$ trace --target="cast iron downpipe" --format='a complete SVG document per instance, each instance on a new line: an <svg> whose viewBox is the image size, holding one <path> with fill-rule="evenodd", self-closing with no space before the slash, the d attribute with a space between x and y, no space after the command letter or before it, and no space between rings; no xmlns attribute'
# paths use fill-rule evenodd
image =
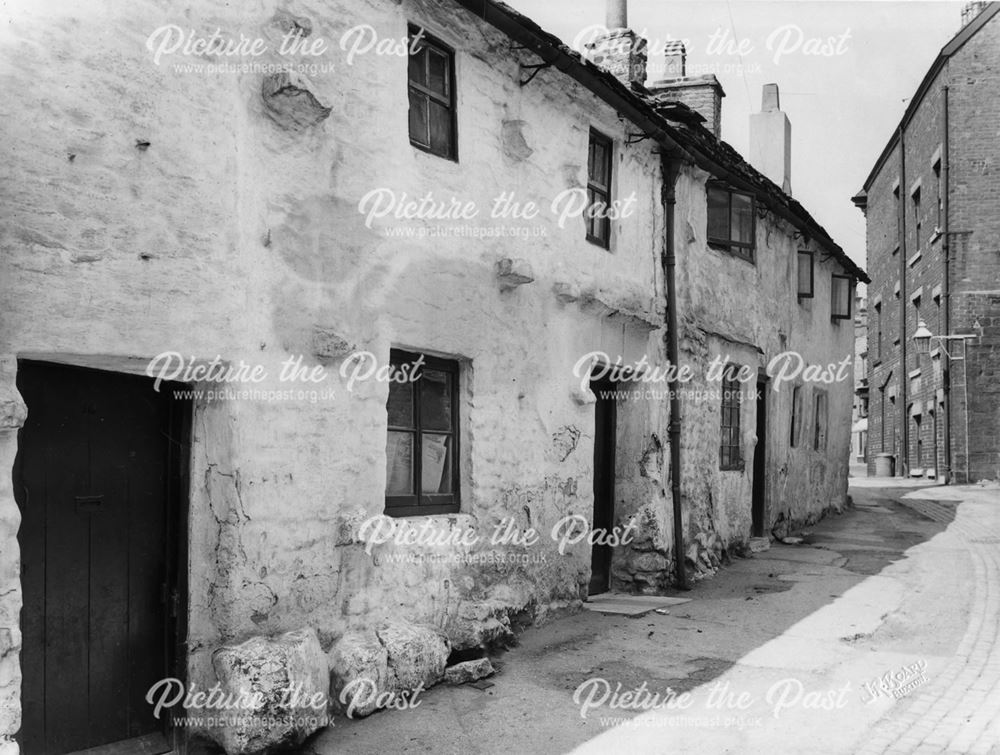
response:
<svg viewBox="0 0 1000 755"><path fill-rule="evenodd" d="M943 236L942 243L943 267L942 294L943 314L942 335L950 335L950 254L949 231L949 174L950 166L949 143L949 86L943 86L942 118L943 116L942 136L942 231ZM950 367L950 357L945 353L942 361L942 373L944 448L944 482L949 485L952 481L951 436L950 420L951 412L950 390L951 386Z"/></svg>
<svg viewBox="0 0 1000 755"><path fill-rule="evenodd" d="M896 472L906 479L909 475L909 419L907 405L908 392L907 349L906 307L907 297L907 283L906 204L908 197L906 183L905 156L905 133L902 124L899 130L900 167L899 203L898 207L900 272L900 305L899 310L900 330L900 408L902 451L901 462Z"/></svg>
<svg viewBox="0 0 1000 755"><path fill-rule="evenodd" d="M686 574L681 499L681 410L677 377L679 357L679 343L676 286L676 260L674 232L674 214L676 199L676 184L680 168L678 160L661 153L662 191L664 215L664 237L663 266L667 307L667 355L671 371L668 383L670 419L668 429L668 440L670 448L670 472L675 564L678 588L685 590L690 589Z"/></svg>

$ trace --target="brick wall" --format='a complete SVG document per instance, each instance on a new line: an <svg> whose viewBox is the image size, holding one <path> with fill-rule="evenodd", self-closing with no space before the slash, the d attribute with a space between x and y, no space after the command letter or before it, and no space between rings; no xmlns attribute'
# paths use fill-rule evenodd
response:
<svg viewBox="0 0 1000 755"><path fill-rule="evenodd" d="M904 459L912 473L941 471L945 465L942 375L950 352L952 465L956 480L994 478L1000 474L1000 395L1000 338L1000 175L1000 142L996 136L1000 116L1000 17L995 17L950 58L928 90L904 131L905 166L901 165L899 141L868 188L868 270L874 281L869 289L870 473L877 453L895 454L898 475L903 457L903 421L910 431ZM944 219L937 205L943 193L944 87L949 87L949 143L950 163L949 226L952 335L982 331L982 337L969 342L967 362L962 359L962 344L950 340L942 350L939 341L932 341L930 355L918 355L911 339L919 321L923 320L935 336L944 334ZM965 370L968 366L969 401L966 427ZM906 339L906 364L901 364L901 337ZM899 219L899 203L903 205L902 234Z"/></svg>

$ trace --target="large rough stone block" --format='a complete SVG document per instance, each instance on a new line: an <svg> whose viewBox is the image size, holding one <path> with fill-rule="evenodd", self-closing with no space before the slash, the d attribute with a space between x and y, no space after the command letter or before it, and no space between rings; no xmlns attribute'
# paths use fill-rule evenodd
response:
<svg viewBox="0 0 1000 755"><path fill-rule="evenodd" d="M391 688L400 692L414 690L421 686L429 687L441 680L443 676L450 650L449 642L446 638L433 629L400 622L390 622L379 627L376 634L387 651Z"/></svg>
<svg viewBox="0 0 1000 755"><path fill-rule="evenodd" d="M378 697L389 690L388 652L372 629L368 631L352 631L345 634L334 644L328 655L331 674L331 698L341 711L353 717L367 716L378 708Z"/></svg>
<svg viewBox="0 0 1000 755"><path fill-rule="evenodd" d="M286 633L274 638L256 637L236 646L224 646L213 652L212 663L223 693L248 702L237 710L219 711L227 723L212 733L228 755L242 755L297 747L305 738L326 725L328 712L329 667L315 631L310 628Z"/></svg>
<svg viewBox="0 0 1000 755"><path fill-rule="evenodd" d="M462 684L467 683L488 677L494 674L495 670L489 658L482 658L459 663L449 667L445 671L445 681L451 684Z"/></svg>

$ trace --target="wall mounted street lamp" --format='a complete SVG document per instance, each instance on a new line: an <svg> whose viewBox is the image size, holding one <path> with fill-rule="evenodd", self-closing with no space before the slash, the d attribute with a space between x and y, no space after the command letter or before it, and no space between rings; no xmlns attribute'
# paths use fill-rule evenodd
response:
<svg viewBox="0 0 1000 755"><path fill-rule="evenodd" d="M977 334L969 334L934 336L921 318L912 337L918 357L929 354L931 341L935 340L939 342L940 347L949 361L959 361L966 362L967 350L967 344L969 340L980 338L983 330L978 320L972 325ZM969 453L968 424L968 413L969 409L967 363L963 367L964 388L965 460L965 476L968 481L968 457ZM945 429L946 439L946 454L945 463L950 471L951 466L950 453L950 428L946 425ZM947 346L951 342L962 342L961 355L951 353Z"/></svg>
<svg viewBox="0 0 1000 755"><path fill-rule="evenodd" d="M942 349L949 358L958 361L964 359L966 341L979 338L982 334L982 327L977 320L972 327L979 332L975 334L969 334L934 336L922 319L918 321L917 328L912 337L918 355L925 355L929 353L930 343L933 339L939 341ZM961 357L950 354L945 344L951 341L960 341L964 344Z"/></svg>

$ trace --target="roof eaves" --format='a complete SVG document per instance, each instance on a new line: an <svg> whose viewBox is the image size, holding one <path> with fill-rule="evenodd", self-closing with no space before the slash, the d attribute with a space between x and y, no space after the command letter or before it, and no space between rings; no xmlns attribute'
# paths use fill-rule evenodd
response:
<svg viewBox="0 0 1000 755"><path fill-rule="evenodd" d="M875 163L863 185L863 190L867 192L878 173L890 156L898 141L900 132L912 119L937 76L948 60L954 54L993 17L1000 11L1000 2L991 2L979 15L959 31L941 50L931 65L914 94L901 119Z"/></svg>
<svg viewBox="0 0 1000 755"><path fill-rule="evenodd" d="M852 277L866 283L871 282L864 270L857 265L801 205L745 161L737 151L700 125L694 124L682 129L672 125L640 94L629 88L614 76L567 46L557 37L545 31L530 19L499 0L455 0L456 3L521 44L595 94L659 143L669 155L687 159L713 174L764 195L766 205L805 234L814 239L828 250Z"/></svg>

